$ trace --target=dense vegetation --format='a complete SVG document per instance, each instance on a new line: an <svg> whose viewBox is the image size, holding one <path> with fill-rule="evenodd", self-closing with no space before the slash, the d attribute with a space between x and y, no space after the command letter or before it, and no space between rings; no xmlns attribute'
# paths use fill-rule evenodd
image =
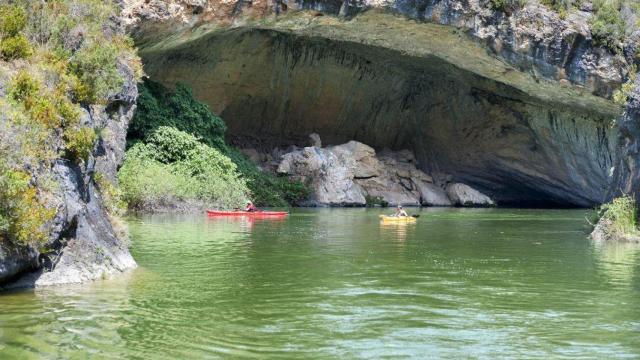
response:
<svg viewBox="0 0 640 360"><path fill-rule="evenodd" d="M592 36L596 44L604 46L615 51L620 51L622 43L624 39L626 30L626 24L622 17L620 12L622 4L621 0L593 0L594 14L590 20L589 24L591 29Z"/></svg>
<svg viewBox="0 0 640 360"><path fill-rule="evenodd" d="M119 173L119 178L124 199L132 208L140 210L157 210L182 206L194 206L204 205L227 208L241 207L249 192L234 163L219 151L201 142L192 135L171 127L161 126L150 132L143 142L138 142L127 151L125 162Z"/></svg>
<svg viewBox="0 0 640 360"><path fill-rule="evenodd" d="M53 218L58 201L54 195L57 185L51 173L53 162L60 160L71 161L81 165L86 161L98 136L97 130L81 121L82 114L89 105L106 103L110 96L118 92L124 82L117 68L119 62L136 63L136 56L130 40L111 27L111 18L120 10L112 1L81 0L25 1L2 2L0 9L0 84L5 94L0 100L0 234L2 238L22 244L44 243L48 236L47 224ZM142 70L137 66L138 74Z"/></svg>
<svg viewBox="0 0 640 360"><path fill-rule="evenodd" d="M632 235L637 235L638 231L637 222L637 209L635 199L629 196L625 196L613 199L610 203L602 205L600 212L600 217L606 222L610 223L609 229L613 235L621 237Z"/></svg>
<svg viewBox="0 0 640 360"><path fill-rule="evenodd" d="M206 105L196 100L188 86L179 83L173 92L159 84L146 80L139 87L138 108L130 126L128 137L131 148L127 153L127 162L123 168L126 175L130 168L132 174L123 177L123 187L133 188L133 181L140 186L145 179L134 179L135 175L130 164L132 158L141 159L146 156L138 153L137 142L143 141L148 144L151 134L155 134L158 128L172 128L191 135L194 139L198 139L206 147L198 147L199 151L208 152L216 149L218 156L211 158L220 161L230 161L235 164L233 171L237 170L240 175L239 180L250 190L245 194L260 206L284 206L297 203L307 197L308 193L307 187L299 182L293 182L285 177L279 177L262 171L254 164L236 149L226 144L224 138L226 127L224 121L210 111ZM141 171L139 177L157 178L157 191L164 187L165 194L170 194L171 198L152 200L168 204L171 199L194 199L198 197L209 202L217 201L219 206L228 207L236 204L237 197L215 199L212 195L215 191L204 193L188 190L183 186L173 186L160 178L163 174L169 177L177 176L182 179L184 174L173 168L161 167L156 163L144 162L144 175ZM135 207L138 201L129 195L128 198ZM229 185L242 186L237 181ZM171 182L178 183L180 179L175 178ZM161 160L165 165L171 162ZM230 187L227 191L234 192ZM172 174L165 174L168 170ZM153 187L150 183L146 187ZM211 178L211 182L217 178Z"/></svg>
<svg viewBox="0 0 640 360"><path fill-rule="evenodd" d="M225 145L224 138L226 127L222 119L211 112L205 104L199 102L193 97L191 89L183 84L179 83L173 92L170 92L160 84L147 80L139 86L138 108L128 130L128 139L135 140L140 140L157 128L161 126L173 127L185 132L196 135L205 143L217 149L224 149Z"/></svg>

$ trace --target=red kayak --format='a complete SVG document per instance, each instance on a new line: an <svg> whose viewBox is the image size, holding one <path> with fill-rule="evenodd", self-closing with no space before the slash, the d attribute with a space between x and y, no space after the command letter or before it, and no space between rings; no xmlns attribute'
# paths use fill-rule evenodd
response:
<svg viewBox="0 0 640 360"><path fill-rule="evenodd" d="M252 217L283 217L288 215L288 212L264 211L247 212L245 211L227 211L207 210L208 216L217 217L226 217L230 216L231 217L235 216Z"/></svg>

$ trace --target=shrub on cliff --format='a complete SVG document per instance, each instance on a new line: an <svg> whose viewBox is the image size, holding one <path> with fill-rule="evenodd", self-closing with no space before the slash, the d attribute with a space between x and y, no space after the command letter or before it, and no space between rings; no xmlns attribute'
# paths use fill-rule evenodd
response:
<svg viewBox="0 0 640 360"><path fill-rule="evenodd" d="M612 98L615 103L622 106L626 106L627 102L633 91L635 87L635 83L638 75L637 72L637 68L634 64L629 71L628 77L626 81L622 84L620 88L614 91Z"/></svg>
<svg viewBox="0 0 640 360"><path fill-rule="evenodd" d="M624 38L626 25L620 14L620 9L621 3L617 0L595 0L593 4L595 12L589 21L592 37L597 45L605 46L615 52L620 51L622 42Z"/></svg>
<svg viewBox="0 0 640 360"><path fill-rule="evenodd" d="M0 43L0 53L5 60L19 59L28 57L32 54L32 50L30 45L27 39L22 35L17 35L19 36L10 37L2 39Z"/></svg>
<svg viewBox="0 0 640 360"><path fill-rule="evenodd" d="M602 205L600 212L601 220L608 223L609 230L614 236L621 237L637 234L638 230L637 225L637 209L635 199L629 196L623 196L614 199L609 203Z"/></svg>
<svg viewBox="0 0 640 360"><path fill-rule="evenodd" d="M113 18L118 15L119 7L112 1L79 0L27 1L2 2L0 6L0 70L5 97L0 98L0 157L2 168L0 174L0 236L16 243L36 244L47 240L51 219L60 200L56 194L57 185L51 173L54 162L67 159L82 165L91 153L96 138L95 131L89 122L80 122L82 107L106 103L108 99L124 83L117 66L128 67L138 75L141 71L131 42L114 27Z"/></svg>
<svg viewBox="0 0 640 360"><path fill-rule="evenodd" d="M565 19L569 11L578 4L580 0L576 1L572 0L542 0L541 3L545 5L559 14L560 18Z"/></svg>
<svg viewBox="0 0 640 360"><path fill-rule="evenodd" d="M48 232L45 224L52 219L55 214L55 209L47 205L40 192L31 182L32 178L30 174L25 171L11 170L3 160L0 164L0 237L22 244L38 244L47 240Z"/></svg>
<svg viewBox="0 0 640 360"><path fill-rule="evenodd" d="M127 151L124 164L119 172L119 178L124 198L131 208L141 210L156 210L193 205L232 208L240 206L249 195L249 190L238 172L235 164L219 151L201 142L194 136L170 127L159 127L146 137L145 142L138 142Z"/></svg>
<svg viewBox="0 0 640 360"><path fill-rule="evenodd" d="M26 11L21 7L13 5L2 5L0 8L0 53L3 59L8 60L23 58L28 57L32 52L28 39L21 33L26 26L27 22L27 18Z"/></svg>

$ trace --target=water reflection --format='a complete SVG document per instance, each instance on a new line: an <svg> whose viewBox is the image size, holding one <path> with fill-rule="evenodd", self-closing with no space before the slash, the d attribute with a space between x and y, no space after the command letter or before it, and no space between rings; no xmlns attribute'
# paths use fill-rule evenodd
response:
<svg viewBox="0 0 640 360"><path fill-rule="evenodd" d="M635 274L640 253L640 244L624 242L608 241L610 242L593 242L594 253L596 254L599 260L599 267L603 273L607 275L612 282L624 285L631 285L632 281L637 274Z"/></svg>
<svg viewBox="0 0 640 360"><path fill-rule="evenodd" d="M370 358L391 357L424 358L425 354L454 358L480 357L523 358L633 358L640 355L640 275L640 252L624 244L593 245L583 232L584 214L578 211L480 209L426 209L415 224L380 224L377 209L299 209L286 219L208 219L204 216L150 216L131 219L132 252L141 267L128 276L94 284L0 295L0 359L45 358Z"/></svg>
<svg viewBox="0 0 640 360"><path fill-rule="evenodd" d="M388 239L394 241L398 243L404 243L407 238L408 232L414 230L415 230L416 223L388 223L380 222L380 234L383 239Z"/></svg>
<svg viewBox="0 0 640 360"><path fill-rule="evenodd" d="M253 230L255 225L260 223L275 224L281 224L287 221L287 217L260 218L253 217L235 216L231 216L229 217L208 217L206 222L211 223L216 225L213 226L218 226L221 224L232 224L238 226L238 230L249 233Z"/></svg>

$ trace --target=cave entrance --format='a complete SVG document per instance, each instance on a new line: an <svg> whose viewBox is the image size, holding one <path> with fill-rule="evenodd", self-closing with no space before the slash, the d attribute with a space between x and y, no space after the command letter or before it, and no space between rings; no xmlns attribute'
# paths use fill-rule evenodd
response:
<svg viewBox="0 0 640 360"><path fill-rule="evenodd" d="M189 84L198 98L204 101L227 122L229 139L238 145L263 150L290 145L306 145L309 133L319 133L324 144L340 144L354 139L378 149L409 149L415 153L420 168L428 173L445 174L479 189L505 205L547 207L590 207L604 200L614 156L615 134L610 128L610 116L578 107L539 99L503 82L465 70L437 56L413 56L382 47L256 28L241 28L214 33L167 48L159 47L141 52L149 77L170 87L180 81Z"/></svg>

